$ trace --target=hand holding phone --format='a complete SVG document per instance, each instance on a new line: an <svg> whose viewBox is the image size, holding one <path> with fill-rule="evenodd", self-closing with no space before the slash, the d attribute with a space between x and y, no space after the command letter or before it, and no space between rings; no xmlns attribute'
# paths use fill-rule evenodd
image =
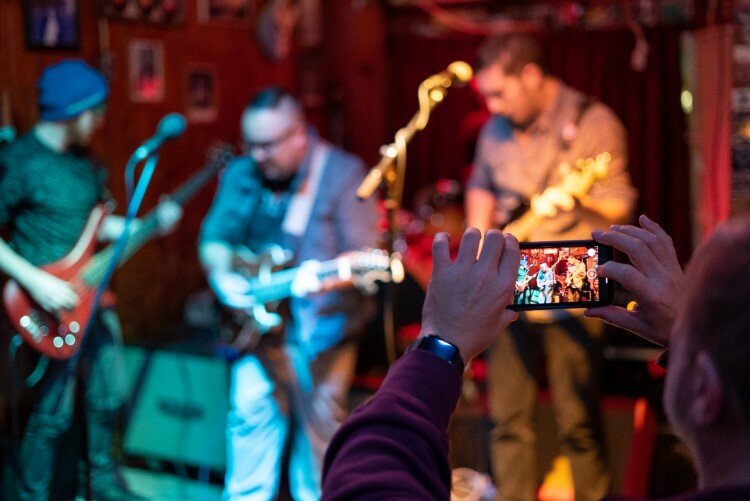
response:
<svg viewBox="0 0 750 501"><path fill-rule="evenodd" d="M609 244L628 255L632 264L612 262L600 269L600 274L618 282L635 300L634 307L628 309L617 306L611 306L588 310L585 315L592 318L596 318L630 331L664 347L668 345L670 332L677 316L675 298L684 293L685 278L670 236L656 223L644 215L639 218L640 227L629 225L615 225L606 231L593 232L596 240L602 243Z"/></svg>
<svg viewBox="0 0 750 501"><path fill-rule="evenodd" d="M528 310L574 308L589 308L611 304L613 295L613 281L597 275L596 267L612 259L612 247L600 243L593 240L575 240L567 241L525 242L520 244L521 257L516 279L513 301L509 308L515 310Z"/></svg>

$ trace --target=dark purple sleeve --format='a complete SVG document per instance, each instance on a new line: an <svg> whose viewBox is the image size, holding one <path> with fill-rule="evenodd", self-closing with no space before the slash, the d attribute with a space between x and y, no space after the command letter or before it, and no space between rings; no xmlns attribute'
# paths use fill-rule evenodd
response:
<svg viewBox="0 0 750 501"><path fill-rule="evenodd" d="M447 426L460 396L461 379L455 367L431 353L417 350L406 354L392 366L382 386L370 400L352 413L333 438L325 457L323 476L323 500L449 499L451 474L448 459L448 445Z"/></svg>

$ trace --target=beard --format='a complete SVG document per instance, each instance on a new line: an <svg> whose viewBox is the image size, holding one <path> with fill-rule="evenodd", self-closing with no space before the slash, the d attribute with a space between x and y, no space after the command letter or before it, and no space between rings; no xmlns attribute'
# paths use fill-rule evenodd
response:
<svg viewBox="0 0 750 501"><path fill-rule="evenodd" d="M265 180L270 183L284 183L290 181L294 176L295 172L289 172L285 170L272 165L264 165L260 167L262 172Z"/></svg>
<svg viewBox="0 0 750 501"><path fill-rule="evenodd" d="M525 117L515 118L507 116L505 117L508 121L513 129L517 131L523 132L533 125L538 118L539 114L535 114L528 114Z"/></svg>
<svg viewBox="0 0 750 501"><path fill-rule="evenodd" d="M289 189L295 174L296 173L289 173L283 170L268 166L263 166L261 169L263 179L262 182L264 186L274 192L286 191Z"/></svg>

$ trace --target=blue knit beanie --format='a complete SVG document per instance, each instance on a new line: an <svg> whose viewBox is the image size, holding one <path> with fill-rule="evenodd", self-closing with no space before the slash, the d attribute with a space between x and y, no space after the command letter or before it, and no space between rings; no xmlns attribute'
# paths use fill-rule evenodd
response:
<svg viewBox="0 0 750 501"><path fill-rule="evenodd" d="M95 107L105 102L109 93L108 84L103 74L82 60L74 59L63 61L45 68L38 82L40 119L46 121L59 121L74 118L87 110Z"/></svg>

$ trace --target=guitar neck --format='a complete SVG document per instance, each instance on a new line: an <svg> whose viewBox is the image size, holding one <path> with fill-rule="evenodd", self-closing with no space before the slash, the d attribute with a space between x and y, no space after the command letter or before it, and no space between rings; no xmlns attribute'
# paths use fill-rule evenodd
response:
<svg viewBox="0 0 750 501"><path fill-rule="evenodd" d="M258 303L267 303L282 300L292 296L292 285L301 268L297 267L272 273L270 283L259 283L255 281L250 284L248 294L254 297ZM320 267L317 271L316 275L319 280L323 280L334 276L338 276L339 272L339 258L320 262Z"/></svg>
<svg viewBox="0 0 750 501"><path fill-rule="evenodd" d="M134 231L132 226L123 251L118 261L117 267L121 266L147 242L157 234L160 228L157 210L152 210L140 219ZM199 190L205 186L225 163L226 158L221 158L212 161L205 167L193 175L170 195L171 200L183 206L192 199ZM114 242L92 256L91 260L81 272L81 279L90 286L97 286L104 277L106 270L116 251L116 245Z"/></svg>
<svg viewBox="0 0 750 501"><path fill-rule="evenodd" d="M159 223L157 215L155 211L151 211L140 220L134 232L131 225L131 232L127 239L124 250L120 256L117 267L122 265L136 252L158 232L159 227ZM110 244L92 257L89 263L83 270L82 275L84 282L91 286L97 286L103 278L106 268L113 258L116 250L116 244Z"/></svg>
<svg viewBox="0 0 750 501"><path fill-rule="evenodd" d="M579 159L575 163L575 170L567 174L560 182L553 185L564 193L574 197L579 197L586 194L597 180L605 177L611 157L610 153L603 153L594 158ZM538 226L547 217L538 215L529 207L521 216L504 226L503 231L513 234L519 240L527 240ZM545 189L539 195L544 193Z"/></svg>
<svg viewBox="0 0 750 501"><path fill-rule="evenodd" d="M225 164L225 159L212 160L206 167L194 174L170 195L170 199L183 206L191 200L214 176Z"/></svg>

